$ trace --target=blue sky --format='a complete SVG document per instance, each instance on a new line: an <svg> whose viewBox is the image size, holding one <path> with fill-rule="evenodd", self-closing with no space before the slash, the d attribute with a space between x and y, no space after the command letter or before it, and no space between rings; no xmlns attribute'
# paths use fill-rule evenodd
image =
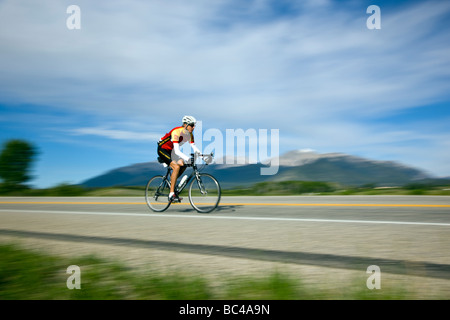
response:
<svg viewBox="0 0 450 320"><path fill-rule="evenodd" d="M191 0L118 0L112 1L0 0L0 143L12 139L25 139L36 145L40 152L33 171L35 178L31 183L38 187L48 187L63 183L76 183L120 166L155 160L155 141L173 127L179 125L182 115L191 114L201 120L203 129L280 129L280 154L295 149L313 149L320 153L341 152L378 160L392 160L423 169L436 176L450 176L450 1L391 1ZM381 30L369 30L366 26L368 6L375 4L381 8ZM77 4L81 11L81 29L69 30L66 25L68 5Z"/></svg>

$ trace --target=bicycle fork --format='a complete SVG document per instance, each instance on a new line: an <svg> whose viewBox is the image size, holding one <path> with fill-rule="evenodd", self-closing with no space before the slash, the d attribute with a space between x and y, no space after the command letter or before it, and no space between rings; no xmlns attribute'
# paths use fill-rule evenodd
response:
<svg viewBox="0 0 450 320"><path fill-rule="evenodd" d="M196 177L196 179L201 193L202 195L206 195L208 193L206 189L203 184L199 174L197 172Z"/></svg>

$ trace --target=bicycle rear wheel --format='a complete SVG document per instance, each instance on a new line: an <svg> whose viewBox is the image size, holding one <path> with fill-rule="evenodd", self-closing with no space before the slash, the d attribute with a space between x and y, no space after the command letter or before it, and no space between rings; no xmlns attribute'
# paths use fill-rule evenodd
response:
<svg viewBox="0 0 450 320"><path fill-rule="evenodd" d="M211 175L202 173L198 177L193 179L189 186L189 199L191 204L195 210L201 213L208 213L216 209L219 203L221 196L221 189L219 184L217 180Z"/></svg>
<svg viewBox="0 0 450 320"><path fill-rule="evenodd" d="M156 176L151 178L147 184L145 191L145 196L146 202L150 209L157 212L161 212L166 210L170 206L171 202L169 202L168 198L170 190L169 184L166 179L162 176Z"/></svg>

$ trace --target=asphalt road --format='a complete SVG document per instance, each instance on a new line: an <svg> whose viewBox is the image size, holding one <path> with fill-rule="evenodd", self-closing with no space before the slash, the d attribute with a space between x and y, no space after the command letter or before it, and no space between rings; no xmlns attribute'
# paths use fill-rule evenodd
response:
<svg viewBox="0 0 450 320"><path fill-rule="evenodd" d="M396 282L422 290L424 294L433 292L450 297L450 197L440 196L294 196L290 197L224 197L217 211L207 214L200 214L193 210L186 198L183 204L173 205L164 213L154 213L147 208L143 198L88 198L84 197L46 198L0 197L0 242L18 242L27 246L69 256L76 256L93 253L103 256L118 258L135 267L187 270L214 277L225 274L252 274L275 270L288 271L313 283L340 283L356 279L367 279L366 269L371 265L378 265L383 275L383 283Z"/></svg>

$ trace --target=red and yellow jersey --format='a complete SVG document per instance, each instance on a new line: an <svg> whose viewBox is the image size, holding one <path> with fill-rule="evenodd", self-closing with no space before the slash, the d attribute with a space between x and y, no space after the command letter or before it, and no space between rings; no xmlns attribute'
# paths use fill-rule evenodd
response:
<svg viewBox="0 0 450 320"><path fill-rule="evenodd" d="M159 143L160 147L167 150L173 150L173 143L179 143L181 147L181 145L188 141L191 143L194 143L194 137L192 133L191 133L183 127L181 126L182 127L177 127L172 129L169 133L165 134L161 139Z"/></svg>

